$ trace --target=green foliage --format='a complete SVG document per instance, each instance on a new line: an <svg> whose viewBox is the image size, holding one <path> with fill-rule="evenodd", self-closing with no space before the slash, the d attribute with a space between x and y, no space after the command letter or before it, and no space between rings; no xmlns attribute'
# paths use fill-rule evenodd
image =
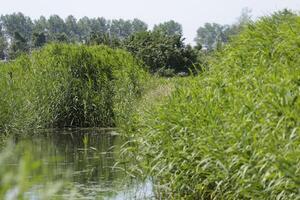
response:
<svg viewBox="0 0 300 200"><path fill-rule="evenodd" d="M182 35L182 25L178 23L173 20L170 20L170 21L162 23L159 24L154 26L153 31L156 31L161 32L167 35L171 36L178 35Z"/></svg>
<svg viewBox="0 0 300 200"><path fill-rule="evenodd" d="M77 21L75 17L71 15L70 15L65 19L66 31L70 41L78 41L79 39L79 29L77 25Z"/></svg>
<svg viewBox="0 0 300 200"><path fill-rule="evenodd" d="M42 32L40 33L35 33L33 34L32 45L34 48L42 47L46 42L46 37L44 33Z"/></svg>
<svg viewBox="0 0 300 200"><path fill-rule="evenodd" d="M67 43L69 41L68 36L64 33L58 33L54 35L54 41L58 42Z"/></svg>
<svg viewBox="0 0 300 200"><path fill-rule="evenodd" d="M29 49L29 46L27 41L20 33L16 32L15 31L14 36L12 39L12 42L10 47L8 51L8 55L10 59L14 59L21 55L22 54L26 53Z"/></svg>
<svg viewBox="0 0 300 200"><path fill-rule="evenodd" d="M5 59L5 53L7 49L7 42L1 29L0 27L0 58L1 60Z"/></svg>
<svg viewBox="0 0 300 200"><path fill-rule="evenodd" d="M1 23L5 31L5 33L9 36L7 37L13 38L15 34L15 32L17 32L25 38L23 39L29 40L31 37L33 26L33 24L30 18L19 12L20 13L14 13L10 15L2 15L0 19L1 19Z"/></svg>
<svg viewBox="0 0 300 200"><path fill-rule="evenodd" d="M227 33L229 33L229 26L225 25L221 25L216 23L205 23L204 27L200 27L197 31L197 36L195 39L196 43L200 46L201 45L205 46L208 50L212 50L216 48L220 43L227 43L229 38L228 37Z"/></svg>
<svg viewBox="0 0 300 200"><path fill-rule="evenodd" d="M17 128L25 130L29 128L46 127L63 127L67 126L94 127L114 126L118 120L121 120L125 113L130 111L131 105L141 92L142 88L142 81L145 79L146 75L136 60L127 53L121 50L113 50L104 46L93 46L53 44L33 53L29 56L25 56L21 57L15 61L0 66L0 93L2 98L0 100L0 130L9 130Z"/></svg>
<svg viewBox="0 0 300 200"><path fill-rule="evenodd" d="M124 41L124 48L130 52L135 56L143 61L149 68L150 72L154 73L158 71L163 68L174 70L174 72L187 71L193 64L196 60L196 55L192 48L188 46L184 45L182 37L178 35L169 36L161 32L157 31L149 32L140 32L133 35Z"/></svg>
<svg viewBox="0 0 300 200"><path fill-rule="evenodd" d="M136 18L131 22L132 24L132 34L134 33L146 31L148 30L148 25L144 22Z"/></svg>
<svg viewBox="0 0 300 200"><path fill-rule="evenodd" d="M122 43L121 40L116 37L112 35L107 34L91 33L91 35L88 40L87 43L89 45L105 45L110 47L111 48L120 48Z"/></svg>
<svg viewBox="0 0 300 200"><path fill-rule="evenodd" d="M48 20L47 23L47 28L51 37L52 40L55 40L56 38L55 36L58 34L62 34L66 32L66 26L64 20L62 19L57 15L51 15Z"/></svg>
<svg viewBox="0 0 300 200"><path fill-rule="evenodd" d="M138 19L128 20L118 19L120 20L108 20L102 17L94 18L83 17L78 20L72 15L68 16L65 20L57 15L51 15L48 19L43 16L32 22L30 18L21 13L14 13L9 15L1 15L0 20L1 32L0 37L0 59L4 59L5 55L1 52L6 51L8 39L14 41L16 36L15 33L17 33L26 41L27 45L33 48L39 48L47 42L80 43L82 44L91 43L91 39L96 35L100 36L109 35L114 42L128 38L131 35L137 32L147 31L148 27L146 23ZM21 54L11 49L12 59ZM26 52L32 49L27 48ZM5 38L1 36L5 34ZM104 44L101 41L100 44Z"/></svg>
<svg viewBox="0 0 300 200"><path fill-rule="evenodd" d="M34 20L34 24L33 29L34 33L39 32L43 32L47 30L47 20L44 16L40 16L40 18L36 20Z"/></svg>
<svg viewBox="0 0 300 200"><path fill-rule="evenodd" d="M192 78L178 85L172 95L163 102L150 107L138 115L133 122L135 128L131 135L136 142L131 148L136 150L141 158L145 161L143 168L147 170L160 185L160 192L165 195L163 199L287 199L300 199L300 86L300 47L300 17L285 11L269 17L264 17L244 30L240 35L212 60L210 69L198 77Z"/></svg>
<svg viewBox="0 0 300 200"><path fill-rule="evenodd" d="M147 24L146 24L140 20L136 19L132 20L134 21L120 19L118 20L112 20L111 22L109 31L111 35L120 39L125 39L129 37L131 35L135 33L140 32L147 31Z"/></svg>
<svg viewBox="0 0 300 200"><path fill-rule="evenodd" d="M222 25L215 23L205 23L203 27L200 27L197 31L197 35L195 39L195 43L196 42L198 47L205 47L208 51L216 49L219 50L222 45L228 43L230 39L231 38L239 34L247 24L251 22L251 14L250 16L251 11L247 8L244 8L241 13L240 17L239 17L237 22L231 25Z"/></svg>

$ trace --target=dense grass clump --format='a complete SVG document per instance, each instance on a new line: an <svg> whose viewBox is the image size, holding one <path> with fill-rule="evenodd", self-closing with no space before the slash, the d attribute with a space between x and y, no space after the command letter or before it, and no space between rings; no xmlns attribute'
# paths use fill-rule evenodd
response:
<svg viewBox="0 0 300 200"><path fill-rule="evenodd" d="M38 51L34 51L31 55L21 57L16 60L0 66L0 93L1 97L0 102L0 130L21 129L43 127L88 127L114 126L117 120L121 120L130 109L134 99L140 95L142 88L142 82L146 75L138 61L124 51L120 50L114 50L104 46L95 46L51 44Z"/></svg>
<svg viewBox="0 0 300 200"><path fill-rule="evenodd" d="M171 95L163 104L142 113L133 122L138 125L134 134L140 158L146 159L145 167L161 186L161 191L170 198L179 199L300 199L300 55L300 17L289 12L285 11L261 19L255 23L250 25L221 52L213 60L209 71L204 72L201 76L191 79L174 90Z"/></svg>

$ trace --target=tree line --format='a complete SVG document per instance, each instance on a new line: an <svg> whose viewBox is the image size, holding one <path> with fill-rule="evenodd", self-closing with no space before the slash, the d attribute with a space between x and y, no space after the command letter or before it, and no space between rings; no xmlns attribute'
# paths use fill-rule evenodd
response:
<svg viewBox="0 0 300 200"><path fill-rule="evenodd" d="M245 8L241 11L241 15L237 18L236 22L230 25L226 24L227 25L223 25L216 23L205 23L204 26L198 28L197 33L197 37L196 35L195 41L199 49L200 48L204 48L210 51L218 48L229 41L232 36L238 35L245 26L251 22L251 10L247 8Z"/></svg>
<svg viewBox="0 0 300 200"><path fill-rule="evenodd" d="M18 51L27 51L27 50L40 47L49 42L59 42L82 43L86 43L87 41L93 33L104 34L110 34L115 37L120 38L125 38L136 32L145 31L148 29L148 25L139 19L129 20L125 20L121 19L117 20L108 20L102 17L100 18L92 18L84 17L78 20L74 16L70 15L65 19L63 19L57 15L51 15L48 19L43 16L36 20L32 20L28 17L21 13L15 13L8 15L2 15L0 19L1 31L1 45L0 50L3 58L4 54L7 53L7 57L14 58L18 55Z"/></svg>
<svg viewBox="0 0 300 200"><path fill-rule="evenodd" d="M151 31L145 22L136 18L132 20L117 19L109 20L102 17L94 18L83 17L78 19L71 15L64 19L57 15L52 15L48 18L42 16L38 19L34 20L20 12L1 16L0 19L0 59L14 59L23 53L42 47L44 44L53 42L74 43L85 44L89 45L102 44L115 48L123 48L142 60L149 68L151 72L160 72L173 74L174 72L187 71L196 63L201 63L201 59L202 50L212 51L227 42L230 36L236 34L242 25L250 19L248 10L241 15L240 22L231 26L212 23L208 23L198 29L195 40L197 44L194 48L184 43L182 25L172 20L155 25Z"/></svg>

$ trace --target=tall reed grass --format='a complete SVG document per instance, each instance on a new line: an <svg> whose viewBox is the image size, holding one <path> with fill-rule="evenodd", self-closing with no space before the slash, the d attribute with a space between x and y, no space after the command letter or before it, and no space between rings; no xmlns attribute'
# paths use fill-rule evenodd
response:
<svg viewBox="0 0 300 200"><path fill-rule="evenodd" d="M118 120L122 120L131 109L134 99L140 95L142 90L142 82L146 79L147 75L142 69L139 62L126 52L121 50L114 50L104 46L93 46L58 44L51 44L42 49L20 57L16 60L5 64L0 64L0 130L9 131L15 129L23 129L43 127L100 127L115 126Z"/></svg>
<svg viewBox="0 0 300 200"><path fill-rule="evenodd" d="M140 113L134 118L132 126L134 130L131 135L135 141L133 146L127 149L137 151L139 159L144 161L141 167L151 175L159 186L164 199L300 199L300 55L300 17L288 11L283 11L270 16L264 17L249 26L227 46L210 61L210 69L199 76L178 85L171 95L162 102Z"/></svg>

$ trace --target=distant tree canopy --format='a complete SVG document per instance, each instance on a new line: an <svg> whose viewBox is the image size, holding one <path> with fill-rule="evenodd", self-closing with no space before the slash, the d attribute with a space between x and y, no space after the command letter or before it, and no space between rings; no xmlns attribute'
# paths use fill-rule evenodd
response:
<svg viewBox="0 0 300 200"><path fill-rule="evenodd" d="M197 36L195 39L195 40L198 45L202 45L207 47L208 49L212 49L216 47L219 42L227 42L228 39L226 34L226 29L228 28L225 24L225 26L219 24L213 23L205 23L205 25L197 30Z"/></svg>
<svg viewBox="0 0 300 200"><path fill-rule="evenodd" d="M28 40L31 38L33 26L34 26L33 23L30 18L25 16L21 13L13 13L15 14L7 15L3 15L0 17L2 28L4 32L10 39L14 37L15 36L15 32L17 32L24 37L24 39Z"/></svg>
<svg viewBox="0 0 300 200"><path fill-rule="evenodd" d="M8 51L9 57L11 59L13 59L24 53L28 51L29 49L28 43L27 43L25 38L20 34L17 32L15 32L13 37L12 40L10 47Z"/></svg>
<svg viewBox="0 0 300 200"><path fill-rule="evenodd" d="M42 47L46 42L46 37L44 33L43 32L39 33L37 33L35 32L32 37L32 46L35 48Z"/></svg>
<svg viewBox="0 0 300 200"><path fill-rule="evenodd" d="M0 59L4 59L6 54L9 54L8 58L13 58L23 52L32 48L37 48L43 46L45 43L54 41L58 42L85 43L89 43L93 40L95 41L91 43L112 44L112 42L105 42L99 37L111 37L114 38L106 41L111 41L124 40L134 33L139 32L147 31L148 25L144 22L138 19L128 20L119 19L117 20L108 20L102 17L94 18L83 17L78 20L73 16L71 15L64 19L57 15L51 15L48 19L43 16L33 21L28 17L21 13L14 13L7 15L2 15L0 18Z"/></svg>
<svg viewBox="0 0 300 200"><path fill-rule="evenodd" d="M83 17L77 20L74 16L70 15L63 19L57 15L52 15L48 18L42 16L34 21L20 13L15 13L8 15L2 15L0 18L1 31L0 38L0 60L5 58L14 59L21 54L40 47L50 42L79 43L90 45L97 45L101 44L109 46L113 48L122 48L127 50L140 59L148 66L150 71L154 73L161 72L168 74L180 72L184 71L188 72L189 68L197 61L197 51L190 46L184 44L184 40L182 37L182 25L172 20L155 25L152 31L148 31L148 25L144 22L138 19L128 20L120 19L108 20L102 17L95 18Z"/></svg>
<svg viewBox="0 0 300 200"><path fill-rule="evenodd" d="M148 28L147 24L137 19L132 20L134 21L120 19L118 20L112 20L110 26L110 34L117 38L124 39L128 37L134 33L139 32L146 31Z"/></svg>
<svg viewBox="0 0 300 200"><path fill-rule="evenodd" d="M121 48L122 41L118 38L114 36L112 36L107 33L101 34L103 33L91 33L91 36L88 38L87 43L89 45L104 45L108 46L112 48Z"/></svg>
<svg viewBox="0 0 300 200"><path fill-rule="evenodd" d="M57 15L52 15L47 18L42 16L37 19L33 20L21 13L14 13L9 15L2 15L0 18L0 59L14 59L22 54L41 47L47 43L51 42L78 43L90 45L106 45L112 48L121 48L130 52L135 56L140 59L149 67L149 71L153 73L172 74L179 72L188 72L190 67L197 61L198 52L190 46L184 44L182 25L172 20L155 25L152 31L148 31L148 25L144 22L138 19L129 20L119 19L108 20L102 17L94 18L84 17L77 19L71 14L64 19Z"/></svg>
<svg viewBox="0 0 300 200"><path fill-rule="evenodd" d="M221 45L228 42L230 38L231 37L238 34L243 28L246 25L251 21L251 12L248 8L244 8L240 16L237 21L237 22L232 25L222 25L215 23L205 23L203 27L200 27L197 31L197 35L195 39L195 43L196 42L198 47L205 47L209 50L212 50L217 48Z"/></svg>
<svg viewBox="0 0 300 200"><path fill-rule="evenodd" d="M170 36L177 35L182 35L183 30L182 29L182 25L172 20L162 23L159 24L154 26L153 31L160 32L161 32Z"/></svg>
<svg viewBox="0 0 300 200"><path fill-rule="evenodd" d="M4 34L1 29L0 27L0 58L1 60L5 59L5 51L7 48L7 42L4 36Z"/></svg>
<svg viewBox="0 0 300 200"><path fill-rule="evenodd" d="M131 36L126 40L125 40L123 45L125 49L132 53L137 57L144 61L145 64L150 67L150 72L154 73L159 71L165 68L173 71L174 72L188 71L189 67L191 67L196 60L197 56L196 54L190 46L183 43L183 39L181 35L167 35L162 32L156 31L149 31L145 32L140 32L135 34Z"/></svg>

